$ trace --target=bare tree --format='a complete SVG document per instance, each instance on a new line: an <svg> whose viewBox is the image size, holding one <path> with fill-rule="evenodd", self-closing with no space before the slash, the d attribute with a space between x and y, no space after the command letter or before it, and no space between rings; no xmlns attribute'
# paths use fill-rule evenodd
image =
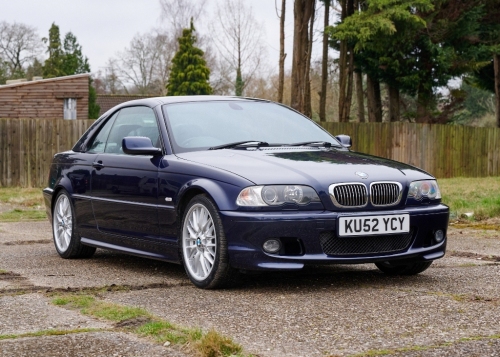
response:
<svg viewBox="0 0 500 357"><path fill-rule="evenodd" d="M207 0L159 0L161 11L161 18L162 22L166 22L168 29L174 32L175 37L180 36L183 28L189 28L191 19L193 19L193 23L198 23L198 21L205 13Z"/></svg>
<svg viewBox="0 0 500 357"><path fill-rule="evenodd" d="M10 76L23 72L25 65L33 61L40 53L42 46L41 40L37 33L35 28L19 23L10 24L4 21L0 23L0 59L6 62Z"/></svg>
<svg viewBox="0 0 500 357"><path fill-rule="evenodd" d="M278 18L280 19L280 48L279 67L278 90L278 95L277 102L283 103L284 79L285 76L284 71L284 66L286 55L285 51L284 53L285 37L284 29L285 25L286 1L287 0L282 0L281 11L281 15L278 15L278 12L276 4L276 0L275 1L275 6Z"/></svg>
<svg viewBox="0 0 500 357"><path fill-rule="evenodd" d="M118 68L117 72L123 83L128 83L133 85L136 92L143 95L163 95L165 92L165 88L170 70L171 61L175 50L174 40L166 33L154 29L152 32L144 34L137 34L132 40L128 48L118 55L118 59L114 62Z"/></svg>
<svg viewBox="0 0 500 357"><path fill-rule="evenodd" d="M235 80L231 81L234 86L235 94L239 96L242 95L246 87L262 65L262 60L265 53L265 49L263 45L263 25L258 23L253 15L252 8L246 5L246 2L242 0L226 0L222 5L218 2L216 13L216 21L212 22L219 24L218 28L212 25L212 32L215 40L215 44L219 52L221 59L225 61L230 67L235 75Z"/></svg>
<svg viewBox="0 0 500 357"><path fill-rule="evenodd" d="M119 75L120 69L119 71L118 59L112 58L107 61L104 72L103 74L99 69L94 79L94 85L98 94L120 94L127 93L127 90L124 84L123 84Z"/></svg>
<svg viewBox="0 0 500 357"><path fill-rule="evenodd" d="M328 35L326 29L329 25L330 6L331 0L324 0L324 22L323 31L322 64L321 87L320 93L319 116L321 122L326 122L326 99L327 93L328 71Z"/></svg>
<svg viewBox="0 0 500 357"><path fill-rule="evenodd" d="M345 40L340 41L339 68L340 77L339 90L339 122L347 122L349 121L352 98L353 84L354 62L354 52L352 46ZM355 7L355 0L341 0L340 2L342 7L341 18L342 22L347 17L353 15Z"/></svg>
<svg viewBox="0 0 500 357"><path fill-rule="evenodd" d="M295 0L294 7L294 39L293 50L292 73L291 96L291 106L295 109L305 114L310 105L307 105L306 100L311 95L306 93L308 87L309 78L310 58L310 47L309 24L314 18L313 14L315 6L315 0Z"/></svg>
<svg viewBox="0 0 500 357"><path fill-rule="evenodd" d="M496 97L495 99L496 103L496 124L500 129L500 54L495 54L494 57L494 82Z"/></svg>

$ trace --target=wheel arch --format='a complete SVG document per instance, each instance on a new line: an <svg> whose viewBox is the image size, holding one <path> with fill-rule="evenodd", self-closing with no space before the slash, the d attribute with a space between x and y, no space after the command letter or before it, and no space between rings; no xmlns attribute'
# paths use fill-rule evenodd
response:
<svg viewBox="0 0 500 357"><path fill-rule="evenodd" d="M205 179L195 179L188 182L179 190L176 210L179 217L182 217L185 209L191 199L197 195L201 194L205 194L210 197L219 211L224 210L230 210L235 209L236 198L241 189L238 187L222 182Z"/></svg>
<svg viewBox="0 0 500 357"><path fill-rule="evenodd" d="M64 190L68 192L69 194L69 198L73 203L74 205L74 199L71 194L72 194L72 186L70 180L66 177L64 176L59 179L54 186L54 187L51 200L51 213L53 214L54 207L56 198L60 191Z"/></svg>

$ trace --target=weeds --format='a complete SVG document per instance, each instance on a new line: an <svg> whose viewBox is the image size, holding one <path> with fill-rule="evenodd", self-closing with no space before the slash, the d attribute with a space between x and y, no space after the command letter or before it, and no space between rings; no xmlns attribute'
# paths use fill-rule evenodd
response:
<svg viewBox="0 0 500 357"><path fill-rule="evenodd" d="M92 316L117 323L115 326L130 326L127 330L133 332L142 337L148 337L159 343L163 344L168 341L170 344L184 346L193 350L198 354L204 357L212 357L241 356L242 347L234 342L229 338L223 336L212 330L204 334L200 329L189 329L180 327L158 318L141 308L125 306L101 300L92 295L75 293L70 293L52 296L52 303L58 306L64 306L71 309L77 309L83 314ZM140 323L139 327L135 323L128 324L123 322L135 320Z"/></svg>
<svg viewBox="0 0 500 357"><path fill-rule="evenodd" d="M21 338L28 337L53 336L57 336L71 334L81 333L96 332L103 331L103 329L89 328L82 328L84 329L61 330L54 329L46 330L42 330L34 332L19 334L0 335L0 340L11 339Z"/></svg>

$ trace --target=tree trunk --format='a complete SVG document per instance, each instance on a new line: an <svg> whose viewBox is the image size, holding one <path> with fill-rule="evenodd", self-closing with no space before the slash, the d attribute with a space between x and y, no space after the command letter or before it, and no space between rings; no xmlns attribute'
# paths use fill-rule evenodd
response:
<svg viewBox="0 0 500 357"><path fill-rule="evenodd" d="M280 23L280 49L279 68L278 91L278 102L283 104L284 81L284 66L286 55L284 51L284 44L285 36L284 34L285 18L286 0L282 0L281 12Z"/></svg>
<svg viewBox="0 0 500 357"><path fill-rule="evenodd" d="M294 37L293 54L292 67L291 90L291 107L302 113L306 111L305 101L306 83L305 84L307 64L309 57L308 53L309 45L309 29L308 25L313 11L315 0L295 0L294 7Z"/></svg>
<svg viewBox="0 0 500 357"><path fill-rule="evenodd" d="M496 117L497 127L499 127L500 129L500 54L495 54L494 57L494 75L495 81L496 105Z"/></svg>
<svg viewBox="0 0 500 357"><path fill-rule="evenodd" d="M417 104L416 123L429 123L432 121L432 117L430 109L431 109L432 97L432 92L426 89L421 85L418 87Z"/></svg>
<svg viewBox="0 0 500 357"><path fill-rule="evenodd" d="M367 88L368 110L368 116L369 122L382 122L382 108L381 99L380 84L378 80L374 79L369 75L367 75Z"/></svg>
<svg viewBox="0 0 500 357"><path fill-rule="evenodd" d="M324 23L323 42L322 65L321 88L320 95L319 112L320 122L326 122L326 99L327 93L328 69L327 65L328 59L328 36L325 30L329 25L330 0L324 0Z"/></svg>
<svg viewBox="0 0 500 357"><path fill-rule="evenodd" d="M348 44L347 41L341 41L340 47L339 64L339 122L349 122L352 94L352 85L353 71L354 67L353 62L354 57L353 50ZM354 0L345 0L341 1L342 9L341 19L343 20L354 13Z"/></svg>
<svg viewBox="0 0 500 357"><path fill-rule="evenodd" d="M400 121L400 96L399 89L395 87L388 84L387 85L387 89L389 97L389 118L390 122L396 122Z"/></svg>
<svg viewBox="0 0 500 357"><path fill-rule="evenodd" d="M313 36L313 29L315 17L315 4L313 4L313 9L309 23L309 34L308 53L307 60L306 64L305 77L304 81L306 86L304 95L305 95L304 101L305 107L304 113L307 117L312 118L311 88L310 73L310 68L312 52Z"/></svg>
<svg viewBox="0 0 500 357"><path fill-rule="evenodd" d="M358 109L358 121L361 122L365 122L364 98L363 91L363 76L362 72L358 71L354 71L354 75L356 87L356 97Z"/></svg>

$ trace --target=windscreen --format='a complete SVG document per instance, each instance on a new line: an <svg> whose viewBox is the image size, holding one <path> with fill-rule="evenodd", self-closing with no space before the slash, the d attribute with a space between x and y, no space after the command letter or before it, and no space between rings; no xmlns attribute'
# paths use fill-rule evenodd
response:
<svg viewBox="0 0 500 357"><path fill-rule="evenodd" d="M172 143L175 152L180 153L190 151L205 150L212 147L243 141L258 141L265 142L271 145L284 145L302 142L329 142L333 145L339 145L337 141L327 132L307 118L283 106L274 103L250 101L208 101L170 104L163 107L166 117Z"/></svg>

